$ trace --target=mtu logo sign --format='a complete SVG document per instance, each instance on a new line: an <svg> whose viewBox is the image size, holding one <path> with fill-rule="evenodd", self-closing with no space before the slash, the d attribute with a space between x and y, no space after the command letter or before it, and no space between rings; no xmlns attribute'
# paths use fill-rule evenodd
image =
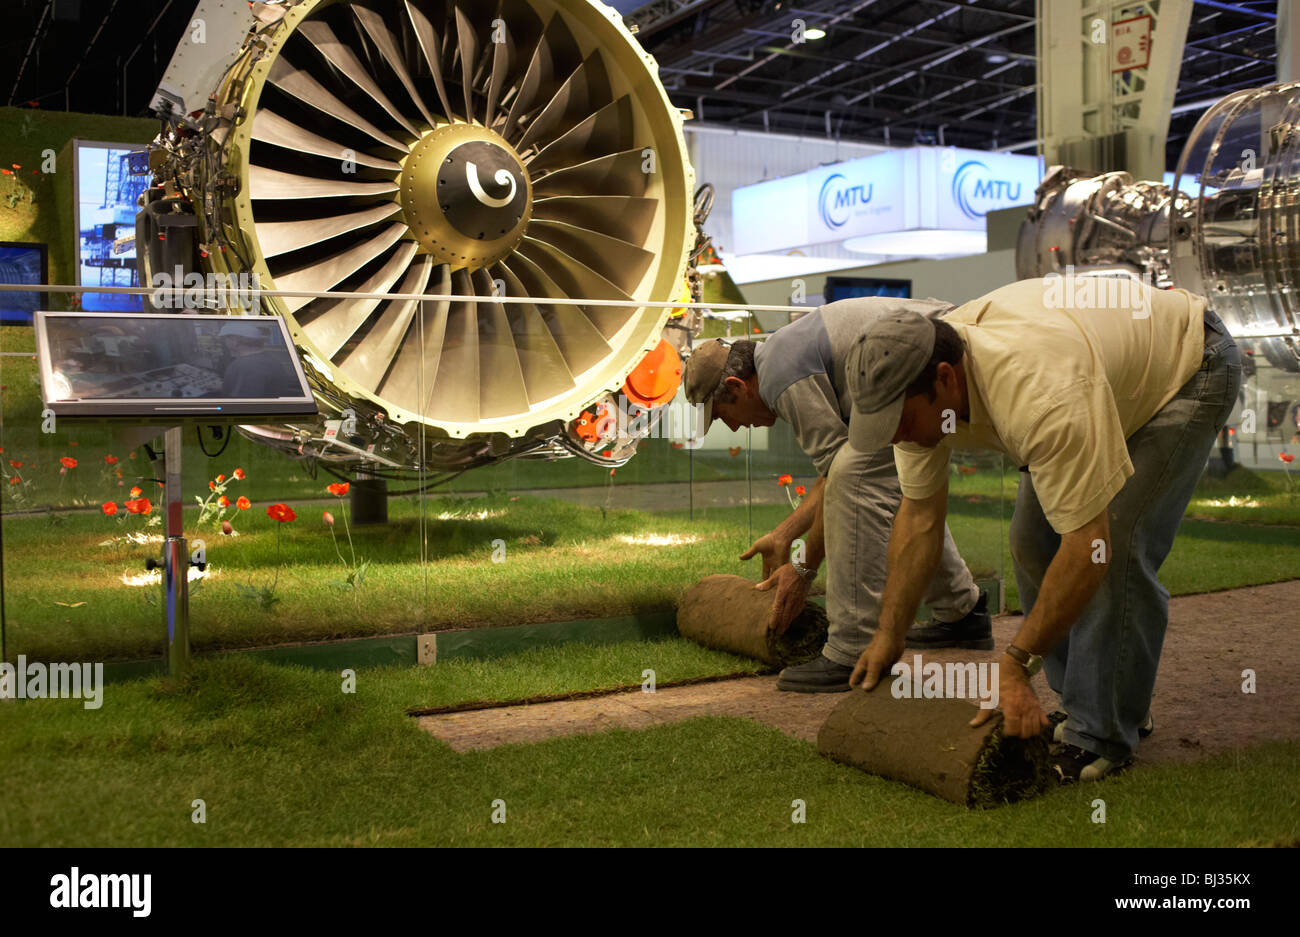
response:
<svg viewBox="0 0 1300 937"><path fill-rule="evenodd" d="M970 160L959 166L953 178L952 189L953 201L967 218L974 220L982 219L990 210L1016 205L1020 200L1022 185L1019 181L994 179L987 165L977 160Z"/></svg>
<svg viewBox="0 0 1300 937"><path fill-rule="evenodd" d="M848 221L854 207L867 205L872 199L873 184L848 186L847 179L843 174L835 173L828 177L822 185L819 195L819 214L824 226L833 230L843 227Z"/></svg>

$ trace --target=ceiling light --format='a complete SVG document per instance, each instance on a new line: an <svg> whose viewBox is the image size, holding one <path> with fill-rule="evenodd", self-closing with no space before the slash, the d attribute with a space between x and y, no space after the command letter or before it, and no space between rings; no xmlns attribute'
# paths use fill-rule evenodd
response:
<svg viewBox="0 0 1300 937"><path fill-rule="evenodd" d="M826 33L823 29L816 27L812 27L805 30L804 37L809 40L818 40L825 37Z"/></svg>

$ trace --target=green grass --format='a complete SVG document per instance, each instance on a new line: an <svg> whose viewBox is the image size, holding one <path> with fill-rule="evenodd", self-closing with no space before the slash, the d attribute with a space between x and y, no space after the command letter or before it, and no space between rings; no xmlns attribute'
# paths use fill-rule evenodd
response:
<svg viewBox="0 0 1300 937"><path fill-rule="evenodd" d="M10 846L650 845L993 846L1231 846L1293 843L1300 834L1294 776L1300 768L1300 744L1272 744L1190 765L1142 766L1104 785L1057 789L1030 803L981 813L962 808L818 757L813 746L747 720L710 717L645 731L620 730L459 755L422 731L403 709L468 696L513 696L616 682L636 684L644 667L655 667L660 682L689 675L693 665L673 641L597 649L536 652L486 665L453 662L416 670L362 670L355 695L341 694L339 676L237 659L200 663L191 678L177 685L159 679L109 686L102 710L86 712L76 700L0 704L0 842ZM1091 823L1095 796L1107 800L1107 823ZM206 803L207 823L191 823L192 800ZM791 823L792 801L805 801L807 823ZM493 800L506 802L506 823L492 824Z"/></svg>
<svg viewBox="0 0 1300 937"><path fill-rule="evenodd" d="M681 593L707 574L724 572L755 578L758 563L737 560L755 536L771 529L788 511L780 506L721 508L657 513L587 507L552 499L500 496L482 499L429 500L423 507L403 499L392 501L390 525L353 530L356 553L373 561L361 588L352 592L341 584L347 573L320 518L325 507L337 514L338 549L350 559L337 500L297 506L298 520L280 527L258 510L238 516L238 538L193 529L196 510L187 514L188 535L204 537L211 576L191 596L192 644L201 652L309 640L410 633L456 627L489 627L672 610ZM122 659L157 654L161 623L157 586L125 584L124 577L139 576L156 545L103 546L117 533L143 528L138 517L119 522L95 512L5 518L5 577L10 657L19 652L48 659ZM1181 594L1300 578L1300 555L1291 529L1186 521L1161 577L1172 593ZM1002 501L975 495L954 495L948 523L967 563L978 577L1009 574ZM270 612L244 597L242 589L273 584L279 601ZM1009 607L1019 607L1013 582L1008 582ZM425 554L421 557L421 510L425 518ZM504 562L492 561L499 544L503 544Z"/></svg>

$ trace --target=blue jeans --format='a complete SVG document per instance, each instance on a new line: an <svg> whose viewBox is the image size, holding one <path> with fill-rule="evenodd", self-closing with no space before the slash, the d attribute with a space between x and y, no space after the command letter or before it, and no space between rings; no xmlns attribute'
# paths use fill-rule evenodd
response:
<svg viewBox="0 0 1300 937"><path fill-rule="evenodd" d="M1217 436L1231 414L1241 381L1240 351L1217 316L1207 310L1203 364L1172 399L1126 440L1134 472L1108 506L1111 557L1108 570L1099 588L1063 641L1044 658L1044 672L1069 715L1064 730L1065 741L1115 762L1127 759L1138 746L1137 728L1148 713L1168 619L1168 593L1157 578ZM1009 537L1021 605L1027 615L1032 609L1045 574L1061 541L1045 518L1028 472L1022 472Z"/></svg>

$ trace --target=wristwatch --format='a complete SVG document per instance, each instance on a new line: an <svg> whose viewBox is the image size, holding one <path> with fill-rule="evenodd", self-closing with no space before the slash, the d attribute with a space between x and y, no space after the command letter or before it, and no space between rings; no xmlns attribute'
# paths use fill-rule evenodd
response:
<svg viewBox="0 0 1300 937"><path fill-rule="evenodd" d="M815 579L817 575L817 569L808 567L796 562L791 564L797 575L807 583L812 583Z"/></svg>
<svg viewBox="0 0 1300 937"><path fill-rule="evenodd" d="M1019 663L1024 670L1027 677L1031 677L1041 669L1043 662L1041 656L1035 655L1012 644L1007 647L1006 654Z"/></svg>

